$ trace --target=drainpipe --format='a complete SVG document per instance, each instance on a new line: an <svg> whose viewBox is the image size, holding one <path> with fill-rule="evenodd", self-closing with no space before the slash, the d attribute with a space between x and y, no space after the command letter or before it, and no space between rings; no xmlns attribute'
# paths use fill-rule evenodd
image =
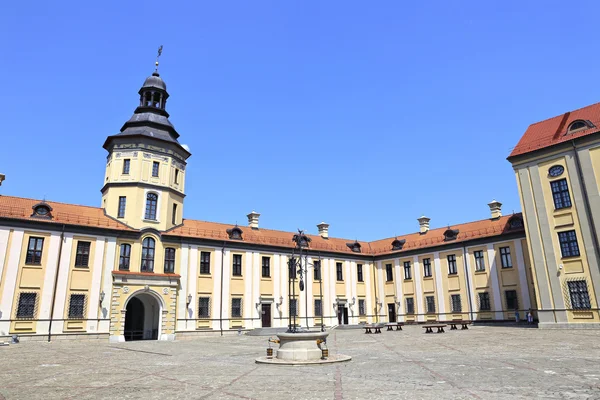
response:
<svg viewBox="0 0 600 400"><path fill-rule="evenodd" d="M61 233L60 238L59 248L54 283L53 292L51 304L50 317L48 331L48 342L52 341L51 340L51 332L56 295L58 281L59 273L60 262L62 257L62 250L64 238L65 225L63 224Z"/></svg>
<svg viewBox="0 0 600 400"><path fill-rule="evenodd" d="M466 246L463 245L463 262L465 271L465 275L467 288L467 293L470 312L470 320L473 321L473 308L471 292L470 283L470 278L468 269L467 260L468 255L466 251Z"/></svg>
<svg viewBox="0 0 600 400"><path fill-rule="evenodd" d="M573 139L572 144L574 152L574 157L578 175L580 176L582 192L583 192L583 200L585 209L589 222L590 227L591 227L593 243L595 252L596 259L599 259L600 252L600 248L599 241L596 229L596 225L594 221L590 204L589 205L588 193L584 177L583 175L579 157L575 143Z"/></svg>
<svg viewBox="0 0 600 400"><path fill-rule="evenodd" d="M220 312L219 317L220 329L220 333L222 337L223 335L223 321L222 317L223 305L223 288L224 282L223 284L224 266L224 256L225 246L226 242L224 240L222 248L221 270L221 282L220 303Z"/></svg>

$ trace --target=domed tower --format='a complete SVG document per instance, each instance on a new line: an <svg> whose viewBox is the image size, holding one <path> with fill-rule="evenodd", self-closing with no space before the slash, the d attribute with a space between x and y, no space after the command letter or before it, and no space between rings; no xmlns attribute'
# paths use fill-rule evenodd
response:
<svg viewBox="0 0 600 400"><path fill-rule="evenodd" d="M169 120L166 103L169 96L166 84L158 74L158 60L155 72L147 78L139 91L140 103L133 115L123 126L118 134L108 137L103 146L108 152L105 179L102 189L102 206L108 215L136 229L151 228L163 231L181 223L183 212L183 201L185 194L185 175L186 161L192 154L177 141L179 135Z"/></svg>

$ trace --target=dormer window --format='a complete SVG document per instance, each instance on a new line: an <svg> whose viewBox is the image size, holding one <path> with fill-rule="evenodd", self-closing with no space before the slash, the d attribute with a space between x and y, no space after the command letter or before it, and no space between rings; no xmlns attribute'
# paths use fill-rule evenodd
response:
<svg viewBox="0 0 600 400"><path fill-rule="evenodd" d="M392 250L402 250L403 247L406 241L405 239L400 240L396 238L395 239L392 243Z"/></svg>
<svg viewBox="0 0 600 400"><path fill-rule="evenodd" d="M237 224L233 228L229 229L226 231L229 236L229 239L234 240L243 240L242 236L243 232L239 227Z"/></svg>
<svg viewBox="0 0 600 400"><path fill-rule="evenodd" d="M444 241L449 241L454 240L457 238L459 231L460 230L454 229L455 230L448 228L444 233Z"/></svg>
<svg viewBox="0 0 600 400"><path fill-rule="evenodd" d="M361 245L356 241L353 243L347 243L347 246L354 252L360 253L361 251Z"/></svg>
<svg viewBox="0 0 600 400"><path fill-rule="evenodd" d="M509 229L518 229L523 228L523 219L517 216L513 216L508 220Z"/></svg>
<svg viewBox="0 0 600 400"><path fill-rule="evenodd" d="M304 248L309 247L309 245L311 241L311 239L304 234L302 230L298 230L299 233L294 235L292 239L293 242L295 242L297 247L300 248Z"/></svg>
<svg viewBox="0 0 600 400"><path fill-rule="evenodd" d="M572 133L590 128L591 128L595 127L593 123L591 121L587 120L574 120L569 126L567 130L567 133Z"/></svg>
<svg viewBox="0 0 600 400"><path fill-rule="evenodd" d="M33 211L31 217L41 218L48 219L52 219L52 217L51 213L52 209L47 203L43 202L37 204L32 207Z"/></svg>

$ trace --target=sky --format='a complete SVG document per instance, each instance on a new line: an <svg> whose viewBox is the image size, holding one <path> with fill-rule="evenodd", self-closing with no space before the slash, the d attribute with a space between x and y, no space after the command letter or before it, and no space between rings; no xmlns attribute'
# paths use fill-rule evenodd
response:
<svg viewBox="0 0 600 400"><path fill-rule="evenodd" d="M186 171L184 218L246 225L249 211L258 211L262 228L315 233L321 220L330 224L330 236L362 240L375 240L418 231L418 216L430 216L432 228L488 218L490 200L502 201L504 215L521 210L514 172L506 158L530 124L600 101L596 26L586 20L600 12L600 3L552 1L363 2L355 1L200 1L6 2L0 16L0 61L1 91L0 171L6 175L0 194L99 207L107 152L101 147L106 137L117 133L139 103L138 90L152 72L158 46L164 45L159 71L168 86L170 120L192 152Z"/></svg>

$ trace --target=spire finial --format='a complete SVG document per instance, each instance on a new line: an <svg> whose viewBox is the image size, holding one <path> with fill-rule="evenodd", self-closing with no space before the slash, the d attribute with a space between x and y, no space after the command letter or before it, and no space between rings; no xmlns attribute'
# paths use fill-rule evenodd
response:
<svg viewBox="0 0 600 400"><path fill-rule="evenodd" d="M163 45L160 45L158 49L158 53L156 58L155 67L155 73L158 73L159 59L160 55L161 56L163 48Z"/></svg>

